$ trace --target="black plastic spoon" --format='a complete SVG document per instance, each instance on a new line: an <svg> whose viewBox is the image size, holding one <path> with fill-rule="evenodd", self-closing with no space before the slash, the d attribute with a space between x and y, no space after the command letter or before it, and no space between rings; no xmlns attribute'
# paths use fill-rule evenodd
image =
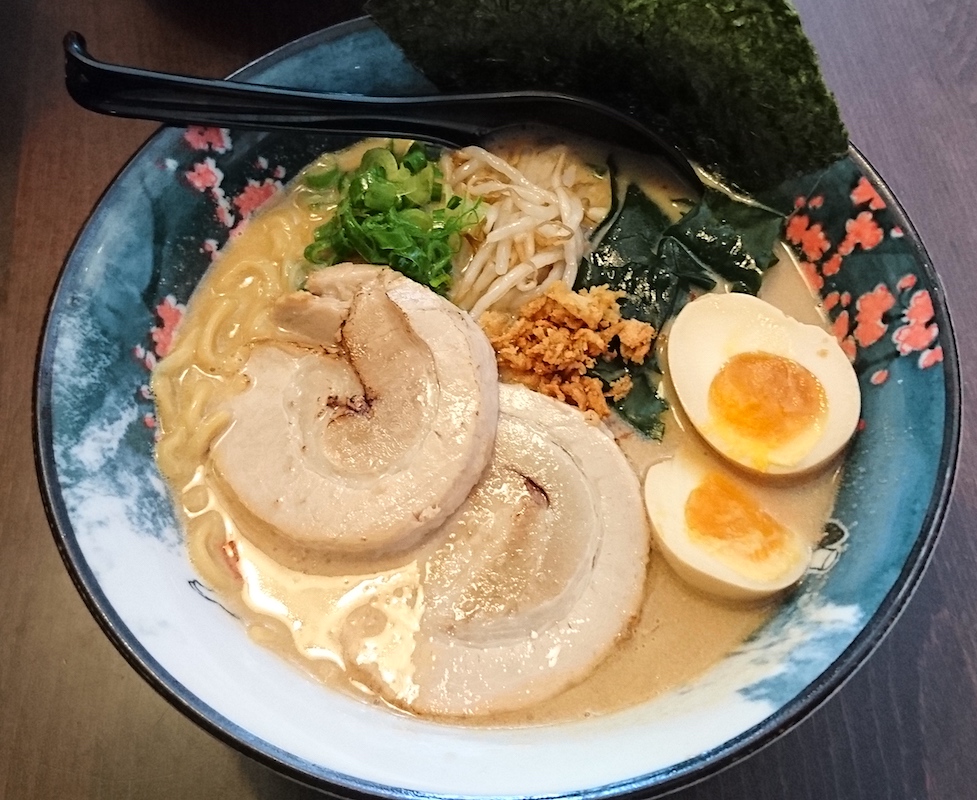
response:
<svg viewBox="0 0 977 800"><path fill-rule="evenodd" d="M588 99L553 92L527 91L399 97L382 97L302 91L230 80L204 79L104 63L89 55L83 35L70 31L64 38L66 88L73 99L84 108L103 114L183 125L194 124L241 128L314 130L363 136L376 135L415 138L456 147L474 144L500 129L537 124L581 134L618 146L666 158L693 185L700 183L694 169L676 148L626 114Z"/></svg>

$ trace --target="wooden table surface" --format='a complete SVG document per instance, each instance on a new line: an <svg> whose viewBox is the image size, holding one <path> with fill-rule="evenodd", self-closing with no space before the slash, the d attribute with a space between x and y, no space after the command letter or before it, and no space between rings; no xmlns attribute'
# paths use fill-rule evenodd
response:
<svg viewBox="0 0 977 800"><path fill-rule="evenodd" d="M100 58L219 77L294 37L358 14L360 0L1 0L0 5L0 798L311 798L319 795L272 773L210 737L174 710L138 677L104 637L70 582L50 534L36 482L31 440L31 389L36 349L48 298L73 238L106 184L156 126L99 117L74 107L63 89L60 39L68 29L81 29ZM977 797L977 545L974 533L977 463L973 432L967 419L954 494L936 554L907 610L872 657L835 695L793 730L755 756L674 797L767 800L926 798L957 800ZM795 0L856 143L884 176L918 228L947 290L961 354L965 400L975 383L977 220L977 2L963 0Z"/></svg>

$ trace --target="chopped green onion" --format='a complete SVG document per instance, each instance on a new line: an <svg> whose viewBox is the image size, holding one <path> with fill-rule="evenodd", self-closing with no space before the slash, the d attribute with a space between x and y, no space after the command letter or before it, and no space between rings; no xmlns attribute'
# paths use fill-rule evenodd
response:
<svg viewBox="0 0 977 800"><path fill-rule="evenodd" d="M402 160L402 165L408 169L413 174L419 173L429 162L428 154L425 147L419 143L415 142L410 147Z"/></svg>
<svg viewBox="0 0 977 800"><path fill-rule="evenodd" d="M442 174L437 165L437 153L416 142L400 157L389 147L372 148L363 154L359 166L349 172L312 173L305 182L312 188L338 192L338 200L333 217L314 231L314 240L305 250L305 259L317 266L327 266L344 260L361 259L373 264L385 264L443 294L450 288L453 257L460 247L461 234L479 220L477 204L466 203L458 196L444 197Z"/></svg>
<svg viewBox="0 0 977 800"><path fill-rule="evenodd" d="M312 172L305 175L304 180L305 185L312 189L321 190L335 188L338 184L342 173L338 166L333 167L333 168L323 172Z"/></svg>

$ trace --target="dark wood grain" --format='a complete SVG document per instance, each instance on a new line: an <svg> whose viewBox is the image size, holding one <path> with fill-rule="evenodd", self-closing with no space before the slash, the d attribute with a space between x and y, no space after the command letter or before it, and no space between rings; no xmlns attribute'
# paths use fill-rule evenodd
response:
<svg viewBox="0 0 977 800"><path fill-rule="evenodd" d="M0 5L0 577L0 798L313 798L316 794L279 777L207 736L163 701L129 668L104 637L72 586L49 533L35 479L30 434L32 369L47 300L70 243L106 184L155 126L100 118L73 107L61 86L60 38L71 27L85 32L97 56L170 70L221 76L294 37L358 13L360 0L209 0L5 0ZM830 700L782 738L747 760L674 796L683 800L725 799L785 800L924 798L955 800L977 797L977 509L977 465L970 419L966 419L958 477L940 544L914 598L874 655ZM977 382L977 296L973 281L977 242L977 3L965 0L795 0L856 142L893 188L924 240L946 289L961 354L965 405Z"/></svg>

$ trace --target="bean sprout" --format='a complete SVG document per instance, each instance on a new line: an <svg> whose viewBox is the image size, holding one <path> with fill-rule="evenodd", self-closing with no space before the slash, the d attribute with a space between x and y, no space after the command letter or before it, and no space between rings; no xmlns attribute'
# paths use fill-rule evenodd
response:
<svg viewBox="0 0 977 800"><path fill-rule="evenodd" d="M608 178L598 175L563 145L513 151L505 156L472 146L446 154L441 170L452 193L478 199L482 221L466 235L470 246L459 254L452 299L477 317L491 308L510 309L543 292L559 279L572 284L594 228L605 215L609 197Z"/></svg>

